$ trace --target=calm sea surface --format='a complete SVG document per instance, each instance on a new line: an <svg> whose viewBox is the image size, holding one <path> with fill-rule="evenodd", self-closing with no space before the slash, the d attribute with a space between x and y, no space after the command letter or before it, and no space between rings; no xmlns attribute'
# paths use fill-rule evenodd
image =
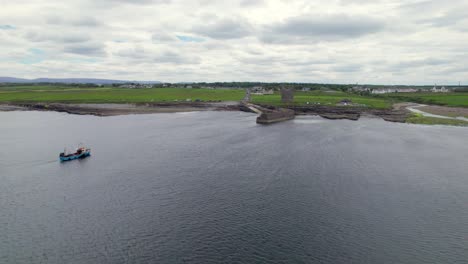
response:
<svg viewBox="0 0 468 264"><path fill-rule="evenodd" d="M309 117L270 126L255 125L255 115L233 112L209 112L102 117L80 116L49 112L0 112L0 263L317 263L468 263L468 128L398 124L372 119L357 121L330 121ZM60 164L57 156L64 146L74 145L83 142L92 147L92 158Z"/></svg>

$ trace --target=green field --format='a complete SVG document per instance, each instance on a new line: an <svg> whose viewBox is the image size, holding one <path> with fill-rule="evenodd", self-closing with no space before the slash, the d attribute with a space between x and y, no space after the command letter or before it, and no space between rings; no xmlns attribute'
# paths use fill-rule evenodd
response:
<svg viewBox="0 0 468 264"><path fill-rule="evenodd" d="M109 87L78 87L62 85L27 85L23 86L0 86L0 102L23 103L41 102L46 103L58 102L63 103L139 103L184 101L188 99L207 101L239 101L243 98L245 93L243 89L202 89L168 88L133 89ZM445 94L429 93L389 94L377 96L369 96L337 91L328 92L322 91L303 92L299 91L295 93L293 105L327 105L334 106L344 99L350 99L353 105L379 109L390 108L393 102L402 101L408 101L421 103L463 107L468 107L468 93L451 93ZM259 104L282 106L281 98L278 92L272 95L252 95L252 102Z"/></svg>
<svg viewBox="0 0 468 264"><path fill-rule="evenodd" d="M463 126L468 126L468 122L462 120L448 119L431 117L427 117L420 114L413 114L413 115L409 117L406 121L408 123L418 124L433 125L444 125Z"/></svg>
<svg viewBox="0 0 468 264"><path fill-rule="evenodd" d="M134 89L110 87L83 87L52 85L32 85L28 86L0 86L0 103L137 103L179 102L200 100L205 101L241 101L246 92L242 89L202 89L172 88L150 88ZM351 100L353 105L377 109L390 108L394 102L406 101L453 106L468 107L468 93L459 93L439 94L425 93L403 94L393 94L377 96L369 96L337 91L314 91L306 92L296 91L292 105L316 105L335 106L345 99ZM468 122L459 120L435 118L414 114L407 121L408 123L423 124L434 124L467 126ZM283 106L279 92L272 95L252 95L252 102L257 104Z"/></svg>
<svg viewBox="0 0 468 264"><path fill-rule="evenodd" d="M307 105L307 101L310 104L331 105L334 106L344 99L350 99L352 103L358 105L371 108L379 108L379 109L392 107L391 99L385 98L378 98L366 96L361 96L356 94L352 94L343 92L332 92L313 91L309 92L296 92L294 96L294 105ZM269 95L255 96L251 99L253 103L270 105L275 105L282 106L281 97L278 93L273 95Z"/></svg>
<svg viewBox="0 0 468 264"><path fill-rule="evenodd" d="M458 93L407 93L389 94L378 96L376 98L389 98L401 101L407 101L425 104L431 104L448 106L455 107L468 107L468 93L464 92Z"/></svg>
<svg viewBox="0 0 468 264"><path fill-rule="evenodd" d="M33 86L32 90L26 87L14 87L15 89L10 88L6 89L0 88L0 102L46 102L50 103L54 102L67 103L130 103L167 102L177 100L181 101L187 99L209 101L238 101L242 99L244 95L244 91L240 90L220 90L198 89L170 88L134 89L110 88L72 88L64 89L63 87L47 86L38 88Z"/></svg>
<svg viewBox="0 0 468 264"><path fill-rule="evenodd" d="M13 86L9 87L0 87L0 102L23 103L41 102L46 103L60 102L61 103L139 103L184 101L188 99L194 100L211 101L240 101L244 96L246 92L242 89L202 89L168 88L133 89L106 87L97 88L93 87L47 86ZM295 105L317 104L326 105L335 105L344 99L351 99L352 103L366 107L375 108L387 108L391 106L390 100L383 98L376 98L363 96L341 92L329 92L314 91L310 92L295 92ZM277 93L273 95L252 95L252 103L282 106L280 95Z"/></svg>
<svg viewBox="0 0 468 264"><path fill-rule="evenodd" d="M51 91L70 90L68 91L75 90L87 90L96 89L100 90L105 89L112 89L112 87L78 87L63 85L16 85L12 86L0 86L0 92L19 91L25 92L28 91Z"/></svg>

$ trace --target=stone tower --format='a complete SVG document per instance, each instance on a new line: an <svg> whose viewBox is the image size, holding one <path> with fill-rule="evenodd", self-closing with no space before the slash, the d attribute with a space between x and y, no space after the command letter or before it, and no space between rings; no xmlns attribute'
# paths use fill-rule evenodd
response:
<svg viewBox="0 0 468 264"><path fill-rule="evenodd" d="M281 99L282 103L293 103L294 99L294 89L292 88L281 88Z"/></svg>
<svg viewBox="0 0 468 264"><path fill-rule="evenodd" d="M251 98L251 92L250 88L247 88L246 91L246 93L242 101L242 102L246 103L250 102Z"/></svg>

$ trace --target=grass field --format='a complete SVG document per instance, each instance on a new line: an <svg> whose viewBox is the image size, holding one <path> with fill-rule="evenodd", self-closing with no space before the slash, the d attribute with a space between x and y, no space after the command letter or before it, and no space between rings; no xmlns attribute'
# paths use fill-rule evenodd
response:
<svg viewBox="0 0 468 264"><path fill-rule="evenodd" d="M160 102L191 99L194 100L199 99L205 101L238 101L242 99L244 95L244 91L238 90L220 90L198 89L170 88L138 89L104 88L76 88L64 89L60 87L41 87L43 88L34 87L34 89L20 88L14 87L18 89L6 89L0 88L0 102L50 102L73 103L133 103Z"/></svg>
<svg viewBox="0 0 468 264"><path fill-rule="evenodd" d="M0 102L23 103L39 102L50 103L54 102L69 103L135 103L185 101L187 99L209 101L240 101L244 96L245 92L241 89L196 89L174 88L131 89L108 87L80 87L53 85L47 86L39 85L23 86L0 86ZM364 96L342 92L331 92L317 91L305 92L297 91L294 98L294 105L318 104L323 105L335 105L344 99L350 99L354 104L372 108L382 109L391 107L392 103L398 101L408 101L429 104L464 107L468 107L468 93L453 93L445 94L429 93L389 94L378 96ZM272 95L252 95L252 103L282 106L281 98L278 92Z"/></svg>
<svg viewBox="0 0 468 264"><path fill-rule="evenodd" d="M463 93L407 93L389 94L378 96L378 98L390 98L395 99L401 101L407 101L425 104L432 104L448 106L455 107L468 107L468 93L465 92Z"/></svg>
<svg viewBox="0 0 468 264"><path fill-rule="evenodd" d="M461 120L448 119L431 117L427 117L420 114L415 113L406 120L407 123L419 124L434 125L442 125L463 126L468 126L468 122Z"/></svg>
<svg viewBox="0 0 468 264"><path fill-rule="evenodd" d="M2 92L19 91L23 92L30 91L50 91L71 90L82 90L101 89L106 89L108 90L113 88L111 87L77 87L62 85L21 85L15 86L17 85L13 86L0 86L0 93Z"/></svg>
<svg viewBox="0 0 468 264"><path fill-rule="evenodd" d="M171 102L175 100L184 101L188 99L194 100L199 99L205 101L239 101L244 97L245 93L242 89L236 90L214 89L157 88L149 89L127 89L107 87L99 88L90 87L84 88L65 86L13 86L11 87L0 87L0 102L24 103L39 102L50 103L54 102L67 103L134 103L157 102ZM391 106L390 100L383 98L377 98L361 96L342 92L327 92L314 91L310 92L295 92L295 105L306 105L308 101L310 104L335 105L344 99L351 99L353 103L372 108L386 108ZM252 102L256 103L281 106L281 96L277 93L273 95L252 95Z"/></svg>
<svg viewBox="0 0 468 264"><path fill-rule="evenodd" d="M330 105L335 105L344 99L350 99L352 103L372 108L379 108L379 109L392 107L391 99L387 98L379 98L363 96L342 92L331 92L314 91L310 92L296 92L294 98L294 105L306 105L308 101L310 105L311 104ZM281 101L281 97L278 93L273 95L269 95L255 96L251 99L254 103L271 105L282 105Z"/></svg>
<svg viewBox="0 0 468 264"><path fill-rule="evenodd" d="M31 86L18 86L0 87L0 103L94 103L140 103L185 101L189 99L193 101L198 99L204 101L240 101L246 93L243 89L200 89L170 88L132 89L108 87L84 87L62 86L45 86L33 85ZM333 92L316 91L306 92L295 92L293 105L325 105L334 106L344 99L351 100L354 105L378 109L390 108L393 102L402 101L410 101L429 104L435 104L453 106L468 107L468 93L432 94L428 93L396 94L377 96L365 96L337 91ZM434 124L468 126L468 121L436 118L415 114L406 120L410 123L431 125ZM280 93L276 92L272 95L252 95L252 102L259 104L282 106Z"/></svg>

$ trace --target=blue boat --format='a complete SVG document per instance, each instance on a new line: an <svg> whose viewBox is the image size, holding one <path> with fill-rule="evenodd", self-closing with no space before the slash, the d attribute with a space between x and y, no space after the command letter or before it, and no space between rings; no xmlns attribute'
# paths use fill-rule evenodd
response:
<svg viewBox="0 0 468 264"><path fill-rule="evenodd" d="M81 147L77 149L75 153L67 154L66 151L63 152L59 154L60 161L68 161L72 160L85 158L91 155L91 149L89 148Z"/></svg>

